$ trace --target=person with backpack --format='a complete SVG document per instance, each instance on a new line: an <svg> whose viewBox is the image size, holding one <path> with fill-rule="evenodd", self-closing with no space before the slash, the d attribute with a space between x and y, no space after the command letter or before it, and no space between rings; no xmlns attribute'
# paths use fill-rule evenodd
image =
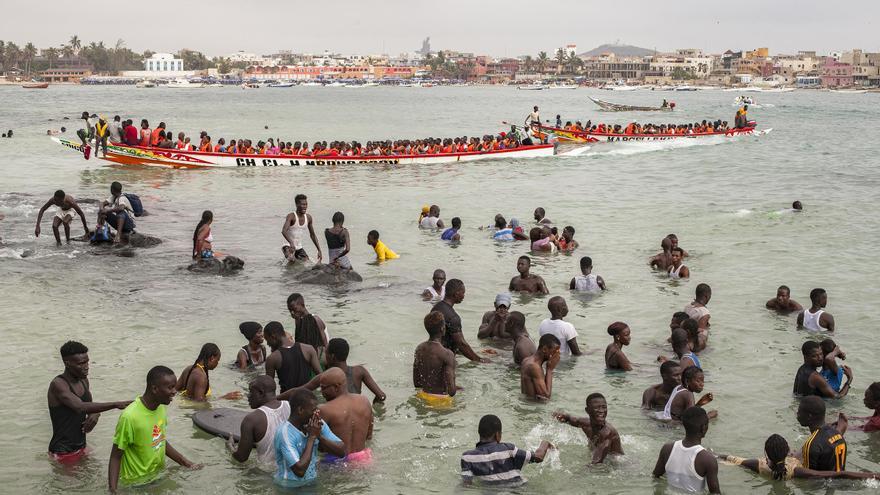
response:
<svg viewBox="0 0 880 495"><path fill-rule="evenodd" d="M114 181L111 185L111 197L103 202L98 214L98 226L97 230L103 227L106 222L110 228L116 231L113 240L114 245L120 243L123 234L127 237L134 232L135 226L134 217L143 215L143 208L139 198L135 194L122 194L122 187L121 183Z"/></svg>

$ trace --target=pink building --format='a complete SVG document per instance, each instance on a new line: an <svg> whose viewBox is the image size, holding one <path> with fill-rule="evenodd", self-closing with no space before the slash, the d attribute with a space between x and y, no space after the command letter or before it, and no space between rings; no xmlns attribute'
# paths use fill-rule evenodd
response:
<svg viewBox="0 0 880 495"><path fill-rule="evenodd" d="M841 63L829 57L825 59L825 63L820 67L821 81L822 87L845 87L852 86L854 82L853 75L853 68L851 64Z"/></svg>

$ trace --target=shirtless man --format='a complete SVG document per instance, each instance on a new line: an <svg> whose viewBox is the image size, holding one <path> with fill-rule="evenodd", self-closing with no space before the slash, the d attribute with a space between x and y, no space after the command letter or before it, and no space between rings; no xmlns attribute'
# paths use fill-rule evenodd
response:
<svg viewBox="0 0 880 495"><path fill-rule="evenodd" d="M776 297L769 300L764 304L767 309L774 310L780 313L787 314L797 311L802 311L803 307L798 303L790 298L790 289L785 285L781 285L777 290Z"/></svg>
<svg viewBox="0 0 880 495"><path fill-rule="evenodd" d="M287 242L281 247L285 257L291 261L307 261L309 257L303 246L303 239L305 231L308 230L309 235L317 251L317 262L321 264L322 258L322 253L313 225L313 220L310 214L307 213L308 205L308 201L306 195L302 194L297 194L295 198L296 211L290 213L286 216L282 230L282 235Z"/></svg>
<svg viewBox="0 0 880 495"><path fill-rule="evenodd" d="M513 351L513 359L515 364L519 367L525 358L534 354L537 349L535 344L530 337L525 327L525 317L521 312L515 311L509 313L506 322L505 329L507 333L513 341L514 346Z"/></svg>
<svg viewBox="0 0 880 495"><path fill-rule="evenodd" d="M549 219L545 217L546 213L544 207L539 207L534 210L533 216L536 224L541 225L552 225L553 222Z"/></svg>
<svg viewBox="0 0 880 495"><path fill-rule="evenodd" d="M557 412L552 415L560 422L579 428L587 435L589 445L593 452L591 464L601 464L608 455L624 455L619 434L615 428L607 421L607 401L601 393L592 393L586 399L586 409L588 417L576 417L566 413Z"/></svg>
<svg viewBox="0 0 880 495"><path fill-rule="evenodd" d="M415 351L413 365L413 386L421 390L417 395L429 397L433 396L451 399L456 393L455 373L456 365L455 354L441 343L446 331L446 327L443 314L437 311L433 311L424 317L424 326L429 336L428 340L418 345Z"/></svg>
<svg viewBox="0 0 880 495"><path fill-rule="evenodd" d="M700 283L695 290L695 300L686 306L683 310L691 318L697 320L698 326L701 330L707 330L710 325L710 313L707 307L712 295L711 288L708 284Z"/></svg>
<svg viewBox="0 0 880 495"><path fill-rule="evenodd" d="M507 339L511 337L506 331L505 323L508 317L508 313L512 300L510 294L503 293L496 296L494 304L495 310L484 313L480 327L479 326L477 337L480 339L494 338Z"/></svg>
<svg viewBox="0 0 880 495"><path fill-rule="evenodd" d="M549 400L552 394L553 373L560 360L560 342L553 334L545 334L540 338L537 349L534 354L523 359L521 366L521 393L532 399L541 400Z"/></svg>
<svg viewBox="0 0 880 495"><path fill-rule="evenodd" d="M695 402L695 393L701 393L704 386L704 376L703 371L698 367L693 366L686 368L682 368L681 379L681 384L673 390L661 416L662 420L680 420L683 412L694 405L702 407L712 401L714 398L713 394L707 393ZM718 412L714 410L707 412L710 419L717 417Z"/></svg>
<svg viewBox="0 0 880 495"><path fill-rule="evenodd" d="M650 258L649 263L651 267L657 270L666 272L671 264L672 262L671 256L672 242L669 238L664 238L661 242L661 246L662 252Z"/></svg>
<svg viewBox="0 0 880 495"><path fill-rule="evenodd" d="M76 202L73 196L67 194L62 190L57 190L52 197L43 206L39 211L34 232L35 236L39 237L41 230L40 225L44 213L52 204L58 208L53 219L52 229L58 246L62 245L61 244L59 228L63 223L66 241L70 243L70 224L74 217L74 213L78 215L82 221L86 238L89 234L89 229L83 212Z"/></svg>
<svg viewBox="0 0 880 495"><path fill-rule="evenodd" d="M827 292L821 288L814 288L810 293L811 304L810 308L801 312L797 317L797 328L818 332L834 332L835 328L835 324L833 316L824 309L827 304Z"/></svg>
<svg viewBox="0 0 880 495"><path fill-rule="evenodd" d="M540 119L539 110L539 106L534 106L532 111L526 118L524 122L527 127L532 125L541 123Z"/></svg>
<svg viewBox="0 0 880 495"><path fill-rule="evenodd" d="M61 463L75 462L89 453L85 437L97 424L101 412L113 409L125 409L131 402L130 400L103 403L93 402L88 378L89 368L88 347L76 341L68 341L59 349L64 366L64 372L56 377L50 382L47 397L50 418L52 425L52 437L49 444L49 456Z"/></svg>
<svg viewBox="0 0 880 495"><path fill-rule="evenodd" d="M286 400L279 400L276 396L276 385L273 379L263 374L249 383L248 400L249 406L255 410L244 417L240 427L241 432L239 443L235 441L232 434L228 434L227 447L235 460L242 463L248 460L254 448L257 452L257 457L260 462L270 466L275 466L275 456L274 441L276 430L290 417L290 403Z"/></svg>
<svg viewBox="0 0 880 495"><path fill-rule="evenodd" d="M321 417L346 446L348 454L342 461L369 460L372 452L366 446L366 441L372 438L373 428L373 411L370 401L362 395L349 393L346 386L346 377L343 371L338 368L331 368L320 375L321 393L327 402L319 407ZM325 456L325 462L329 459Z"/></svg>
<svg viewBox="0 0 880 495"><path fill-rule="evenodd" d="M550 294L542 277L535 275L529 273L531 261L529 257L524 255L519 258L517 264L517 270L520 275L512 278L510 282L508 290L512 292L536 293L541 294Z"/></svg>
<svg viewBox="0 0 880 495"><path fill-rule="evenodd" d="M682 263L682 260L684 251L678 247L674 247L671 251L672 264L667 269L668 276L672 279L678 279L689 278L689 268Z"/></svg>
<svg viewBox="0 0 880 495"><path fill-rule="evenodd" d="M461 318L454 309L454 306L462 302L466 291L464 283L458 279L451 279L446 284L444 298L433 306L432 311L437 311L442 314L445 324L445 334L441 342L448 349L454 352L459 352L464 356L474 362L489 363L488 359L479 357L465 339L462 330Z"/></svg>
<svg viewBox="0 0 880 495"><path fill-rule="evenodd" d="M676 234L672 233L667 235L667 237L671 242L672 244L671 249L674 249L678 247L678 238ZM685 250L682 249L682 258L689 257L689 253Z"/></svg>
<svg viewBox="0 0 880 495"><path fill-rule="evenodd" d="M690 342L687 331L683 328L678 328L673 330L670 339L675 358L679 360L679 364L682 370L692 366L701 367L700 359L692 352ZM670 360L663 356L659 356L657 360L662 363Z"/></svg>
<svg viewBox="0 0 880 495"><path fill-rule="evenodd" d="M651 386L643 392L642 405L642 409L655 410L664 407L668 400L670 395L677 385L681 384L681 368L676 361L666 360L660 367L660 371L662 382L659 384Z"/></svg>

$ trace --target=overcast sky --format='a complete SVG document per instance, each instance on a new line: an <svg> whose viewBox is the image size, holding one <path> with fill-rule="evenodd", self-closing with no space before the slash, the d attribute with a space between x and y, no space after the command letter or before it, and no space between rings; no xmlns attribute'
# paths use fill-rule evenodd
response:
<svg viewBox="0 0 880 495"><path fill-rule="evenodd" d="M31 41L40 48L62 45L75 34L85 42L102 40L111 47L120 38L133 50L173 51L185 47L205 52L208 56L225 55L241 50L265 55L282 50L317 53L327 50L349 54L396 54L418 50L424 37L430 36L433 50L447 49L499 56L514 56L549 51L568 43L576 43L580 53L604 43L618 42L664 51L692 47L715 53L766 46L774 53L793 53L798 50L839 51L857 48L880 52L880 0L850 0L831 2L792 0L703 0L555 1L517 0L326 0L322 1L274 0L243 1L233 0L152 2L92 0L63 1L40 2L19 0L3 0L0 18L0 39L21 44Z"/></svg>

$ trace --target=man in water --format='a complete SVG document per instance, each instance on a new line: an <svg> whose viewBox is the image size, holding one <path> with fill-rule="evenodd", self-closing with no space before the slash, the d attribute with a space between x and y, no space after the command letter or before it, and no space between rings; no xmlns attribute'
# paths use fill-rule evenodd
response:
<svg viewBox="0 0 880 495"><path fill-rule="evenodd" d="M838 421L832 424L825 424L826 404L820 397L810 396L801 400L796 415L797 420L800 425L809 428L810 433L801 450L801 458L804 468L821 471L842 471L846 470L847 443L843 436L848 428L848 419L842 412L838 416Z"/></svg>
<svg viewBox="0 0 880 495"><path fill-rule="evenodd" d="M659 478L665 475L669 486L685 492L698 493L709 491L709 493L721 493L718 477L718 465L715 456L701 446L701 441L705 436L708 430L710 415L700 407L694 406L689 408L682 413L682 421L685 431L685 439L665 444L661 449L657 462L653 471L653 478Z"/></svg>
<svg viewBox="0 0 880 495"><path fill-rule="evenodd" d="M678 279L689 278L689 268L682 263L682 261L684 250L679 247L674 247L671 251L672 264L668 268L668 276L672 279Z"/></svg>
<svg viewBox="0 0 880 495"><path fill-rule="evenodd" d="M371 246L376 254L376 260L380 262L399 258L399 255L385 245L383 241L380 240L380 233L376 230L370 230L367 235L367 244Z"/></svg>
<svg viewBox="0 0 880 495"><path fill-rule="evenodd" d="M433 306L432 311L436 311L441 313L445 322L445 333L443 337L442 342L445 347L453 352L459 352L471 361L483 363L490 363L488 359L480 358L470 346L463 336L461 318L454 309L454 305L462 302L465 295L465 285L460 279L450 279L445 286L445 293L444 298Z"/></svg>
<svg viewBox="0 0 880 495"><path fill-rule="evenodd" d="M446 405L450 404L457 391L455 380L456 359L453 352L445 347L441 342L447 330L443 314L438 311L433 311L424 317L424 326L429 336L428 340L418 345L415 351L413 365L413 384L415 388L419 389L418 396L430 404L435 403Z"/></svg>
<svg viewBox="0 0 880 495"><path fill-rule="evenodd" d="M573 238L575 231L574 227L570 226L566 226L563 230L562 235L557 241L559 245L559 250L565 252L571 252L579 247L579 243L575 240Z"/></svg>
<svg viewBox="0 0 880 495"><path fill-rule="evenodd" d="M254 411L245 416L241 423L240 430L240 439L237 444L230 433L227 440L227 447L235 460L242 463L247 461L250 456L252 449L256 449L258 460L262 463L271 465L275 464L274 438L279 426L285 422L290 416L290 403L286 400L279 400L276 396L276 385L274 380L266 375L260 375L249 383L248 401L249 405Z"/></svg>
<svg viewBox="0 0 880 495"><path fill-rule="evenodd" d="M707 330L710 325L710 313L707 307L712 295L711 288L708 284L700 283L695 290L695 300L687 305L683 310L691 318L698 322L698 327L702 330Z"/></svg>
<svg viewBox="0 0 880 495"><path fill-rule="evenodd" d="M552 393L553 373L560 359L560 341L553 334L545 334L539 340L538 347L534 354L522 360L520 371L521 375L521 393L532 399L541 400L550 400Z"/></svg>
<svg viewBox="0 0 880 495"><path fill-rule="evenodd" d="M665 272L667 271L672 262L671 256L672 242L668 237L661 240L661 246L662 252L650 258L649 263L652 268Z"/></svg>
<svg viewBox="0 0 880 495"><path fill-rule="evenodd" d="M274 351L267 357L265 366L267 375L274 379L277 371L280 391L284 392L292 388L300 387L309 382L313 375L321 374L320 360L316 351L311 345L295 342L285 332L282 324L278 322L269 322L264 329L264 336L267 343Z"/></svg>
<svg viewBox="0 0 880 495"><path fill-rule="evenodd" d="M546 215L544 207L537 207L534 211L533 216L536 224L541 225L552 225L553 222L544 215Z"/></svg>
<svg viewBox="0 0 880 495"><path fill-rule="evenodd" d="M648 387L643 394L642 405L642 409L655 410L664 407L668 401L672 392L681 382L681 368L676 361L666 360L660 367L660 371L662 383Z"/></svg>
<svg viewBox="0 0 880 495"><path fill-rule="evenodd" d="M520 366L523 360L527 357L535 353L537 347L530 337L525 327L525 316L520 312L514 311L509 313L505 327L507 333L513 341L513 358L515 366Z"/></svg>
<svg viewBox="0 0 880 495"><path fill-rule="evenodd" d="M432 285L428 287L423 291L422 296L423 300L428 301L433 301L435 302L443 299L445 295L445 288L446 276L445 271L441 269L436 269L432 275Z"/></svg>
<svg viewBox="0 0 880 495"><path fill-rule="evenodd" d="M541 122L539 112L539 106L534 106L532 112L525 118L524 124L528 127L535 125L540 125Z"/></svg>
<svg viewBox="0 0 880 495"><path fill-rule="evenodd" d="M686 368L682 367L681 378L681 385L677 386L671 393L663 412L657 418L665 421L676 420L680 420L682 412L695 405L701 407L711 402L714 398L713 394L709 393L705 394L696 402L694 393L702 393L704 385L704 375L701 368L694 366ZM709 411L709 418L713 418L717 417L717 411Z"/></svg>
<svg viewBox="0 0 880 495"><path fill-rule="evenodd" d="M844 397L848 393L852 381L851 377L841 388L838 393L830 386L826 380L817 370L823 363L824 357L820 343L810 340L802 344L803 363L796 372L793 389L794 395L803 397L808 396L816 396L835 399Z"/></svg>
<svg viewBox="0 0 880 495"><path fill-rule="evenodd" d="M581 292L597 293L606 290L604 279L602 277L592 273L593 264L591 257L585 256L580 259L581 275L577 275L570 280L569 289Z"/></svg>
<svg viewBox="0 0 880 495"><path fill-rule="evenodd" d="M39 237L41 230L40 225L44 213L49 207L53 205L57 207L53 220L52 228L57 245L60 247L61 243L59 227L63 224L65 233L66 242L70 243L70 225L76 213L82 220L86 238L89 234L89 229L83 212L73 197L62 190L57 190L54 194L41 208L38 213L35 230L35 237Z"/></svg>
<svg viewBox="0 0 880 495"><path fill-rule="evenodd" d="M88 347L76 341L68 341L59 349L64 365L64 372L53 379L50 383L47 396L50 418L52 425L52 436L49 446L49 456L61 463L76 462L89 453L85 436L91 432L96 425L102 412L114 409L125 409L132 401L122 401L102 403L93 402L88 378L89 368Z"/></svg>
<svg viewBox="0 0 880 495"><path fill-rule="evenodd" d="M122 192L122 184L114 180L110 187L111 197L103 202L98 214L97 224L100 226L106 222L110 228L117 230L113 239L114 245L120 243L123 235L127 236L134 232L135 227L134 216L134 211L128 199Z"/></svg>
<svg viewBox="0 0 880 495"><path fill-rule="evenodd" d="M452 226L444 231L441 235L441 240L448 241L460 241L461 239L460 228L461 230L461 221L459 217L453 217L451 221Z"/></svg>
<svg viewBox="0 0 880 495"><path fill-rule="evenodd" d="M679 241L676 233L671 233L666 236L671 242L672 244L671 249L674 250L675 248L679 248ZM689 253L685 250L682 249L682 258L689 257Z"/></svg>
<svg viewBox="0 0 880 495"><path fill-rule="evenodd" d="M512 278L510 282L508 290L512 292L550 294L542 277L530 273L531 258L524 255L518 259L517 268L519 275Z"/></svg>
<svg viewBox="0 0 880 495"><path fill-rule="evenodd" d="M361 394L363 384L374 394L374 403L379 402L383 402L386 398L385 394L374 380L368 370L362 365L356 365L352 366L348 365L347 360L350 350L349 344L345 339L339 338L334 338L329 341L326 351L326 359L327 369L337 368L343 371L347 381L347 389L350 393L357 394Z"/></svg>
<svg viewBox="0 0 880 495"><path fill-rule="evenodd" d="M335 459L349 462L364 461L369 461L372 456L370 449L366 447L366 441L372 438L373 428L373 409L370 401L362 395L351 393L347 389L345 372L335 367L329 369L320 375L321 394L327 402L319 407L320 415L330 428L343 442L348 453L344 458ZM330 460L329 456L325 461Z"/></svg>
<svg viewBox="0 0 880 495"><path fill-rule="evenodd" d="M313 482L317 477L318 450L342 458L348 454L347 447L322 419L314 393L308 390L300 389L295 392L290 399L290 418L280 425L274 439L274 445L276 464L275 483L286 488L298 488Z"/></svg>
<svg viewBox="0 0 880 495"><path fill-rule="evenodd" d="M427 216L422 217L419 224L419 228L433 230L441 229L445 228L445 224L439 217L440 213L440 209L438 205L431 205Z"/></svg>
<svg viewBox="0 0 880 495"><path fill-rule="evenodd" d="M671 332L677 328L681 328L681 324L686 320L690 318L687 313L681 311L677 311L679 312L675 312L671 318L669 326Z"/></svg>
<svg viewBox="0 0 880 495"><path fill-rule="evenodd" d="M313 346L323 361L323 355L329 339L327 334L325 322L317 315L311 314L305 306L304 297L298 293L292 293L287 300L287 308L295 324L294 341L304 343Z"/></svg>
<svg viewBox="0 0 880 495"><path fill-rule="evenodd" d="M803 307L798 303L790 298L790 289L785 285L781 285L777 290L775 298L769 300L764 304L767 309L778 311L776 312L787 314L796 311L802 311Z"/></svg>
<svg viewBox="0 0 880 495"><path fill-rule="evenodd" d="M803 210L803 207L801 202L797 200L792 203L792 210L799 212Z"/></svg>
<svg viewBox="0 0 880 495"><path fill-rule="evenodd" d="M489 311L484 313L477 335L478 339L497 338L502 339L506 339L510 338L506 331L506 322L512 301L511 295L507 293L497 294L494 303L494 311Z"/></svg>
<svg viewBox="0 0 880 495"><path fill-rule="evenodd" d="M322 252L314 230L312 216L307 213L308 205L308 201L306 195L302 194L297 194L294 199L296 210L290 213L286 216L282 230L282 235L286 241L282 248L285 257L290 261L305 261L310 259L303 246L303 240L306 230L317 250L317 261L319 264L322 260Z"/></svg>
<svg viewBox="0 0 880 495"><path fill-rule="evenodd" d="M821 332L825 331L834 333L835 327L834 319L832 315L824 310L827 304L827 294L825 290L821 288L814 288L810 293L811 307L797 315L797 325L798 329L804 329L812 331Z"/></svg>
<svg viewBox="0 0 880 495"><path fill-rule="evenodd" d="M478 432L480 439L475 448L463 453L460 461L462 481L465 485L469 485L476 481L489 486L519 486L525 483L520 471L528 463L539 463L543 461L547 451L554 447L545 440L541 442L537 450L533 452L522 450L509 443L502 443L502 422L496 415L486 415L481 418L478 427Z"/></svg>
<svg viewBox="0 0 880 495"><path fill-rule="evenodd" d="M581 428L588 438L588 443L593 452L591 464L601 464L608 455L624 455L619 434L615 428L607 420L608 405L602 393L592 393L586 399L586 409L588 417L576 417L566 413L558 412L554 413L554 417L561 422L576 427Z"/></svg>
<svg viewBox="0 0 880 495"><path fill-rule="evenodd" d="M201 465L193 463L172 447L166 437L167 419L166 406L170 404L176 393L176 378L172 370L164 366L155 366L147 374L145 391L123 410L117 422L109 463L108 474L109 492L116 493L120 478L125 485L146 483L156 478L164 469L166 456L180 465L190 469L201 469Z"/></svg>
<svg viewBox="0 0 880 495"><path fill-rule="evenodd" d="M555 336L560 343L560 351L561 355L568 356L574 355L578 356L582 354L577 341L577 332L572 324L562 319L569 313L565 299L560 296L554 296L548 302L548 310L550 311L551 317L542 321L538 328L538 332L540 336L551 334Z"/></svg>
<svg viewBox="0 0 880 495"><path fill-rule="evenodd" d="M677 328L672 330L670 340L675 357L679 360L679 365L682 371L692 366L701 367L700 359L691 350L689 338L687 331L683 328ZM663 356L659 356L657 361L664 362L669 360Z"/></svg>

